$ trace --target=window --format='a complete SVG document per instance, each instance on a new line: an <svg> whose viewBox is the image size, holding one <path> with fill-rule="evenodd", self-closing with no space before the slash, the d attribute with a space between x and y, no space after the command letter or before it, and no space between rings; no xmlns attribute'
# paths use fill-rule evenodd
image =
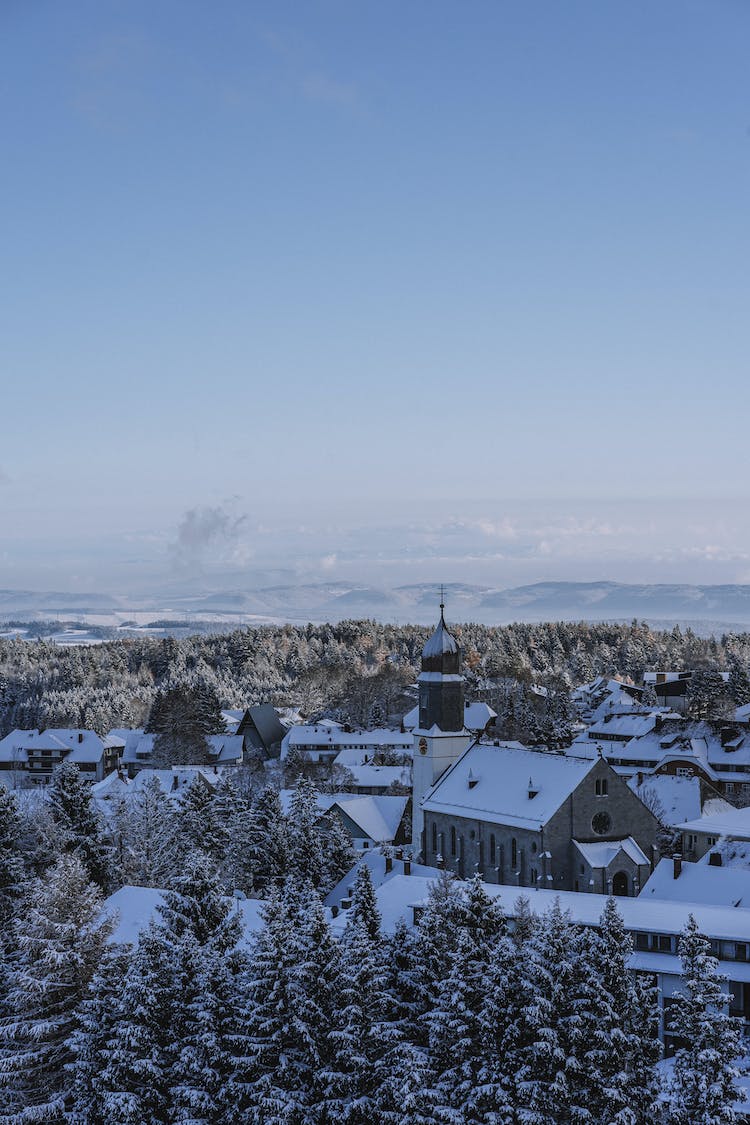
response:
<svg viewBox="0 0 750 1125"><path fill-rule="evenodd" d="M689 767L685 766L678 766L676 770L676 776L683 778L692 778L693 774L693 769Z"/></svg>
<svg viewBox="0 0 750 1125"><path fill-rule="evenodd" d="M514 868L517 863L517 842L515 838L512 838L511 843L511 864Z"/></svg>
<svg viewBox="0 0 750 1125"><path fill-rule="evenodd" d="M610 832L612 825L611 818L607 812L599 812L594 815L591 823L593 831L598 835L605 835Z"/></svg>
<svg viewBox="0 0 750 1125"><path fill-rule="evenodd" d="M478 846L478 857L480 865L484 866L484 841L480 839Z"/></svg>
<svg viewBox="0 0 750 1125"><path fill-rule="evenodd" d="M537 852L537 843L534 841L532 841L531 846L531 853L535 855Z"/></svg>
<svg viewBox="0 0 750 1125"><path fill-rule="evenodd" d="M451 827L450 837L451 855L454 856L456 855L456 830L454 826Z"/></svg>
<svg viewBox="0 0 750 1125"><path fill-rule="evenodd" d="M734 787L735 789L734 783L730 782L725 782L725 792L729 794L734 792Z"/></svg>
<svg viewBox="0 0 750 1125"><path fill-rule="evenodd" d="M538 877L537 869L533 867L530 870L530 880L532 885L536 884Z"/></svg>
<svg viewBox="0 0 750 1125"><path fill-rule="evenodd" d="M496 839L494 833L490 837L490 863L493 864L496 862Z"/></svg>
<svg viewBox="0 0 750 1125"><path fill-rule="evenodd" d="M660 952L671 952L672 948L672 940L670 935L659 935L658 942L658 948Z"/></svg>
<svg viewBox="0 0 750 1125"><path fill-rule="evenodd" d="M438 850L437 839L437 823L433 821L432 826L432 850L435 854Z"/></svg>
<svg viewBox="0 0 750 1125"><path fill-rule="evenodd" d="M608 779L597 779L595 783L595 796L608 796Z"/></svg>

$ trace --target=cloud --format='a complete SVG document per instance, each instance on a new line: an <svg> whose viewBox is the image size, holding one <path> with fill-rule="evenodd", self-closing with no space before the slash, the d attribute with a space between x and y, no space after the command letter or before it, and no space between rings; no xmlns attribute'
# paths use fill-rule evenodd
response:
<svg viewBox="0 0 750 1125"><path fill-rule="evenodd" d="M323 557L320 562L321 568L325 571L330 571L336 566L337 560L337 555L333 553Z"/></svg>
<svg viewBox="0 0 750 1125"><path fill-rule="evenodd" d="M176 539L171 545L171 551L181 565L193 565L202 561L209 555L218 555L225 561L229 560L239 563L246 561L252 553L247 545L238 542L240 531L248 518L243 514L236 517L222 505L210 506L198 506L185 511L178 526Z"/></svg>

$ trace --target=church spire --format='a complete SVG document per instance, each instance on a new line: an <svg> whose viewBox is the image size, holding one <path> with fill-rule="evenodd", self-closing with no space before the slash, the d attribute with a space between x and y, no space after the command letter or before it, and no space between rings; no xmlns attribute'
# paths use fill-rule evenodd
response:
<svg viewBox="0 0 750 1125"><path fill-rule="evenodd" d="M421 671L419 678L419 708L420 712L419 727L426 730L436 726L443 731L463 731L463 677L461 673L461 650L457 639L446 624L444 614L445 607L444 589L441 585L440 617L438 625L422 650Z"/></svg>

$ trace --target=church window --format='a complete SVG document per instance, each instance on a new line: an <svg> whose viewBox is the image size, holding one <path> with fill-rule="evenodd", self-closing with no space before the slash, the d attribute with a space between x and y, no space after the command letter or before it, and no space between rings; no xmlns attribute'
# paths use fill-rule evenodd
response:
<svg viewBox="0 0 750 1125"><path fill-rule="evenodd" d="M451 855L455 857L457 848L456 841L456 831L455 826L451 826Z"/></svg>
<svg viewBox="0 0 750 1125"><path fill-rule="evenodd" d="M496 861L496 841L495 836L493 833L490 837L490 863L494 864Z"/></svg>
<svg viewBox="0 0 750 1125"><path fill-rule="evenodd" d="M515 838L512 838L511 843L511 864L514 868L517 863L517 842Z"/></svg>
<svg viewBox="0 0 750 1125"><path fill-rule="evenodd" d="M432 826L432 851L436 853L437 851L437 823L433 821Z"/></svg>
<svg viewBox="0 0 750 1125"><path fill-rule="evenodd" d="M597 779L595 783L595 794L598 796L608 796L608 779Z"/></svg>
<svg viewBox="0 0 750 1125"><path fill-rule="evenodd" d="M478 845L478 857L480 865L484 865L484 841L480 839Z"/></svg>

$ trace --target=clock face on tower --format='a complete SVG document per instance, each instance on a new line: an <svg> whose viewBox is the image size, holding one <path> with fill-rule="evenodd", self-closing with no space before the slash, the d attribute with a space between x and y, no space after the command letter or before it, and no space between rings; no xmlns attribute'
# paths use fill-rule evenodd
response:
<svg viewBox="0 0 750 1125"><path fill-rule="evenodd" d="M419 741L418 745L420 754L426 755L427 751L427 741L423 736Z"/></svg>

